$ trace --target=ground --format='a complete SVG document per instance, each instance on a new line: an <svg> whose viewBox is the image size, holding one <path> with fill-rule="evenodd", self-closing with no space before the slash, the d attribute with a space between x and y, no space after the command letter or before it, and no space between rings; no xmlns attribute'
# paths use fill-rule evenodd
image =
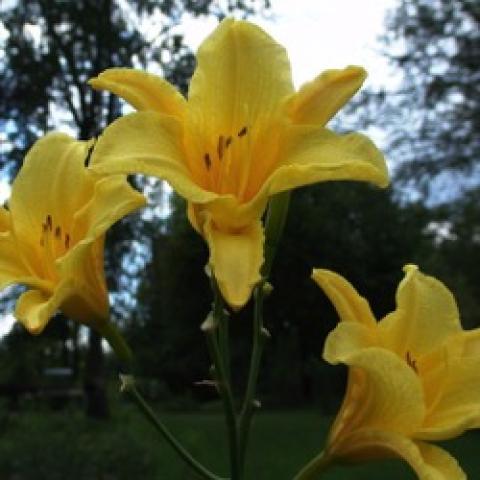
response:
<svg viewBox="0 0 480 480"><path fill-rule="evenodd" d="M114 407L110 421L87 420L79 409L54 412L38 407L7 415L5 409L0 411L0 480L130 480L135 478L152 479L192 480L196 478L176 457L131 405L124 403ZM258 480L274 480L291 479L296 471L321 448L330 420L314 411L278 411L263 413L257 416L253 430L246 478ZM219 474L226 474L226 444L221 413L199 411L192 413L162 413L166 425L179 435L191 452ZM415 479L415 475L401 462L392 460L372 463L359 467L337 467L324 475L325 480L378 480L382 479L401 480ZM479 432L473 432L445 445L459 461L471 479L480 478L480 463L478 456Z"/></svg>

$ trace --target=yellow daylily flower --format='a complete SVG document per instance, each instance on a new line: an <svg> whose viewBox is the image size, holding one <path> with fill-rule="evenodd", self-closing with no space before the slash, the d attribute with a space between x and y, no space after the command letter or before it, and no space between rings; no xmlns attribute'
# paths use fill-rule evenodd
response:
<svg viewBox="0 0 480 480"><path fill-rule="evenodd" d="M122 97L139 111L113 122L100 137L94 153L96 169L104 173L144 173L166 179L178 193L188 200L188 216L195 229L205 238L210 250L209 263L225 299L235 309L248 302L253 287L260 279L260 268L263 262L264 231L261 219L271 195L314 182L343 179L369 181L382 186L387 186L388 176L384 158L368 138L356 133L337 135L324 126L359 88L367 75L362 68L353 66L325 72L296 92L293 87L289 63L286 51L260 28L248 22L225 19L198 49L196 70L191 80L187 100L165 80L142 71L115 68L107 70L89 82L95 89L105 89Z"/></svg>
<svg viewBox="0 0 480 480"><path fill-rule="evenodd" d="M480 329L464 331L459 320L459 314L453 295L441 282L420 272L416 266L408 265L404 268L405 276L399 285L396 296L396 309L377 323L368 304L344 278L328 270L313 270L313 278L334 304L341 321L327 338L323 355L325 360L332 364L344 363L350 367L346 395L342 406L330 432L323 461L354 461L389 456L402 457L415 471L421 480L457 480L467 478L454 458L441 448L427 442L453 438L466 430L480 427Z"/></svg>
<svg viewBox="0 0 480 480"><path fill-rule="evenodd" d="M103 265L103 251L105 232L115 222L134 209L144 205L145 198L129 186L124 176L99 177L84 165L93 142L77 141L64 134L52 133L37 141L27 154L22 167L13 183L8 208L0 209L0 290L11 284L22 284L31 288L20 296L16 304L15 317L32 333L37 334L42 331L53 314L60 309L71 318L95 328L101 332L109 317L108 294L105 281Z"/></svg>

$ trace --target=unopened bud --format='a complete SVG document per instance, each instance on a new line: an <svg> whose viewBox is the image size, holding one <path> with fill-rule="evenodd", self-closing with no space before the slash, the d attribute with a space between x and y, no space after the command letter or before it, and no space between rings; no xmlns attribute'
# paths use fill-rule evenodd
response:
<svg viewBox="0 0 480 480"><path fill-rule="evenodd" d="M269 282L265 282L262 287L264 296L267 297L272 293L274 288L272 284Z"/></svg>
<svg viewBox="0 0 480 480"><path fill-rule="evenodd" d="M134 375L126 374L121 374L120 372L119 376L121 384L120 388L120 392L125 393L123 392L127 392L135 387L135 380L133 376Z"/></svg>
<svg viewBox="0 0 480 480"><path fill-rule="evenodd" d="M263 338L267 340L271 338L271 334L270 334L269 330L262 326L260 332Z"/></svg>

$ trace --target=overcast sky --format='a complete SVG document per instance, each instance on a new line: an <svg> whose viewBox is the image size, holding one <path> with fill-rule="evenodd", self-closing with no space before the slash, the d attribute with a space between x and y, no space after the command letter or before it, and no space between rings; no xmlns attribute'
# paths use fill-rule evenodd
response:
<svg viewBox="0 0 480 480"><path fill-rule="evenodd" d="M351 64L362 65L369 73L369 81L373 84L384 84L388 79L388 69L385 59L379 51L378 37L384 33L384 20L387 10L395 6L398 0L271 0L272 9L268 16L253 17L251 20L263 27L266 31L287 48L291 60L294 79L297 86L311 79L326 68L339 68ZM187 42L195 50L205 37L216 26L216 21L212 19L202 21L187 19L182 26Z"/></svg>

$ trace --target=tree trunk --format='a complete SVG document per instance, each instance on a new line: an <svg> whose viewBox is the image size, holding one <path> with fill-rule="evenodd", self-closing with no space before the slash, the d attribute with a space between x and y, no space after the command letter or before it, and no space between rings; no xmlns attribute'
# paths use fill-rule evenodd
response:
<svg viewBox="0 0 480 480"><path fill-rule="evenodd" d="M89 417L100 419L105 419L109 417L109 407L106 392L106 387L104 367L104 356L101 343L102 341L101 336L96 333L93 329L89 330L88 348L84 375L84 386L86 397L86 412Z"/></svg>

